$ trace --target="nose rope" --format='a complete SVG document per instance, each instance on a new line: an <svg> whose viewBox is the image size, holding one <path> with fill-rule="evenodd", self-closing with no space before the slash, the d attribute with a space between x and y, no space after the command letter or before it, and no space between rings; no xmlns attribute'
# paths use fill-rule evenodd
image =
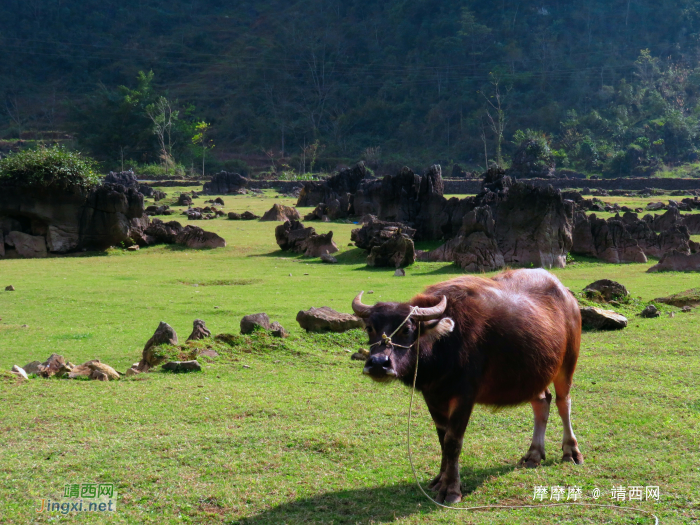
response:
<svg viewBox="0 0 700 525"><path fill-rule="evenodd" d="M468 507L458 507L446 505L438 502L429 495L423 488L420 483L413 463L411 447L411 424L413 401L416 388L416 384L420 352L420 322L418 325L418 337L415 343L417 345L416 358L412 388L409 405L407 424L407 452L410 465L416 484L425 497L437 506L445 509L466 511L502 509L509 510L531 508L561 507L568 506L590 507L601 508L611 508L620 511L644 513L654 518L655 525L659 525L659 520L657 516L649 511L632 507L624 507L612 505L584 503L566 503L535 505L492 505ZM404 322L403 325L413 313L413 309ZM391 341L390 337L386 338ZM392 336L397 332L395 331Z"/></svg>
<svg viewBox="0 0 700 525"><path fill-rule="evenodd" d="M418 338L415 342L408 346L393 343L392 338L408 321L413 314L417 311L419 307L413 306L411 310L407 316L402 322L394 331L389 337L384 332L382 335L382 340L377 342L370 345L370 349L374 346L381 344L384 344L409 349L407 348L411 348L418 343ZM420 335L420 324L419 326L419 337Z"/></svg>

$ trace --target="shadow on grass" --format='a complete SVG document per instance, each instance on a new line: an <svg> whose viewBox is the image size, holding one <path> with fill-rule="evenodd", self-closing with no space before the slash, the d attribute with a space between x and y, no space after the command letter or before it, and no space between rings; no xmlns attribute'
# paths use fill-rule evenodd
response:
<svg viewBox="0 0 700 525"><path fill-rule="evenodd" d="M276 523L356 524L361 522L382 523L393 522L397 519L420 513L424 514L433 512L440 509L425 498L414 483L403 484L362 489L331 492L282 504L244 519L228 522L243 525L258 525ZM495 467L474 470L462 469L461 476L463 496L467 496L473 492L491 477L505 475L515 469L515 465L503 465ZM424 488L429 482L421 479Z"/></svg>

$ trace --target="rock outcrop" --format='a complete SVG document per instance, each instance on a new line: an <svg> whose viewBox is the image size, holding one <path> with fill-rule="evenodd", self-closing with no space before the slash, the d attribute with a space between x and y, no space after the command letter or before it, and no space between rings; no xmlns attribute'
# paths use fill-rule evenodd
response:
<svg viewBox="0 0 700 525"><path fill-rule="evenodd" d="M416 240L437 240L450 233L450 217L446 209L446 200L443 196L444 189L440 165L433 165L422 177L405 167L396 175L387 176L380 180L370 179L361 182L354 197L354 211L356 216L374 215L380 220L403 223L416 230Z"/></svg>
<svg viewBox="0 0 700 525"><path fill-rule="evenodd" d="M143 195L133 188L126 188L122 185L106 183L91 190L87 190L77 187L62 190L6 185L0 186L0 228L3 232L5 256L42 256L47 252L60 254L83 249L90 250L100 250L125 243L129 245L133 219L140 220L144 215ZM10 237L10 246L7 239L12 231L21 234ZM16 237L20 245L19 251L13 244ZM25 236L42 238L33 240Z"/></svg>
<svg viewBox="0 0 700 525"><path fill-rule="evenodd" d="M343 169L337 174L323 181L305 181L299 195L296 206L300 207L321 206L322 210L319 214L327 216L332 220L357 214L353 206L354 196L361 182L368 177L364 163L361 162L351 168ZM318 219L323 218L318 215Z"/></svg>
<svg viewBox="0 0 700 525"><path fill-rule="evenodd" d="M217 195L235 193L244 190L248 187L250 181L245 177L237 173L233 173L222 171L212 177L211 181L208 182L203 185L203 193L209 195Z"/></svg>
<svg viewBox="0 0 700 525"><path fill-rule="evenodd" d="M412 238L416 233L414 229L400 223L381 221L370 215L368 220L362 227L351 231L351 239L357 247L367 250L369 254L367 260L367 266L387 266L397 268L405 267L414 263L416 259L416 252Z"/></svg>
<svg viewBox="0 0 700 525"><path fill-rule="evenodd" d="M265 213L260 220L263 221L283 221L300 220L300 216L296 208L275 203L272 208Z"/></svg>
<svg viewBox="0 0 700 525"><path fill-rule="evenodd" d="M680 252L676 250L672 250L662 256L658 263L647 270L647 272L675 271L690 272L700 272L700 252L691 254Z"/></svg>
<svg viewBox="0 0 700 525"><path fill-rule="evenodd" d="M160 321L159 325L151 338L147 342L143 349L141 361L137 365L136 370L140 372L147 371L163 362L167 359L157 352L158 347L164 345L174 346L178 344L178 338L174 329L168 324Z"/></svg>
<svg viewBox="0 0 700 525"><path fill-rule="evenodd" d="M187 341L195 340L199 340L210 337L211 333L206 326L205 322L199 319L195 319L193 323L193 330L189 337L188 337Z"/></svg>
<svg viewBox="0 0 700 525"><path fill-rule="evenodd" d="M595 214L587 215L581 211L575 216L572 253L598 258L607 262L615 263L646 262L648 256L660 258L666 253L675 250L689 255L696 244L691 241L688 228L679 222L666 219L661 223L669 228L657 234L652 228L654 220L650 215L640 221L635 213L627 212L621 217L617 216L607 220L597 218ZM667 217L672 217L675 215L671 212Z"/></svg>
<svg viewBox="0 0 700 525"><path fill-rule="evenodd" d="M495 270L505 265L546 267L565 267L567 254L573 243L572 234L573 202L563 199L560 193L552 188L540 188L522 183L514 183L501 171L493 170L488 172L484 180L484 191L475 197L458 201L451 199L443 206L450 217L450 226L442 227L443 231L456 230L458 235L433 252L419 254L420 260L437 261L455 261L461 268L479 271ZM461 224L457 230L457 219Z"/></svg>
<svg viewBox="0 0 700 525"><path fill-rule="evenodd" d="M313 227L305 227L300 221L292 220L277 226L275 230L276 241L282 250L298 253L302 253L306 256L313 257L319 257L323 254L329 254L337 252L338 248L332 238L333 232L331 231L325 234L317 234Z"/></svg>

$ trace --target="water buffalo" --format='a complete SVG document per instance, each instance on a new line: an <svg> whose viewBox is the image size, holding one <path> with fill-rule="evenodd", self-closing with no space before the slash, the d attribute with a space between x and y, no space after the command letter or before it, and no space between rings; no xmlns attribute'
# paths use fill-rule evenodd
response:
<svg viewBox="0 0 700 525"><path fill-rule="evenodd" d="M371 347L363 372L380 382L398 379L410 386L413 381L416 359L416 342L420 325L420 354L416 388L421 391L436 426L442 454L440 471L429 486L437 492L437 502L453 503L461 500L459 460L464 434L475 403L500 407L530 402L534 412L534 432L531 446L520 462L529 467L537 467L545 457L545 432L552 396L547 386L554 382L557 408L563 423L563 460L582 465L583 459L570 421L572 379L578 358L581 335L581 318L577 301L555 276L544 270L520 270L505 271L492 278L464 276L431 286L407 303L386 302L368 306L361 303L362 292L353 301L353 311L364 319ZM408 316L414 306L419 307L397 333L387 340Z"/></svg>

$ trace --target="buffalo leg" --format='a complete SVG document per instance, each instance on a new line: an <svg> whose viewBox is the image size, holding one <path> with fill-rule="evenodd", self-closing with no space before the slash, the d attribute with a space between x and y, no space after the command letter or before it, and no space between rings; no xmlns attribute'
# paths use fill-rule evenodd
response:
<svg viewBox="0 0 700 525"><path fill-rule="evenodd" d="M428 405L429 410L435 424L438 436L442 457L440 470L438 474L430 483L428 488L432 490L439 490L442 475L445 469L446 463L444 453L444 442L447 423L447 419L438 411Z"/></svg>
<svg viewBox="0 0 700 525"><path fill-rule="evenodd" d="M534 468L540 465L545 458L545 436L552 396L548 388L537 397L537 398L531 401L534 414L534 428L532 442L527 454L521 460L521 464L523 464L528 468Z"/></svg>
<svg viewBox="0 0 700 525"><path fill-rule="evenodd" d="M556 395L556 403L559 414L562 420L564 432L562 444L563 458L563 462L572 462L578 465L583 464L584 460L583 456L578 447L578 443L574 434L571 422L571 398L570 393L571 383L571 379L561 375L554 379L554 383Z"/></svg>
<svg viewBox="0 0 700 525"><path fill-rule="evenodd" d="M450 404L448 423L444 438L442 462L444 466L439 487L434 487L437 491L436 501L440 503L458 503L462 497L460 484L459 465L459 457L462 448L464 435L473 407L473 400L453 399Z"/></svg>

